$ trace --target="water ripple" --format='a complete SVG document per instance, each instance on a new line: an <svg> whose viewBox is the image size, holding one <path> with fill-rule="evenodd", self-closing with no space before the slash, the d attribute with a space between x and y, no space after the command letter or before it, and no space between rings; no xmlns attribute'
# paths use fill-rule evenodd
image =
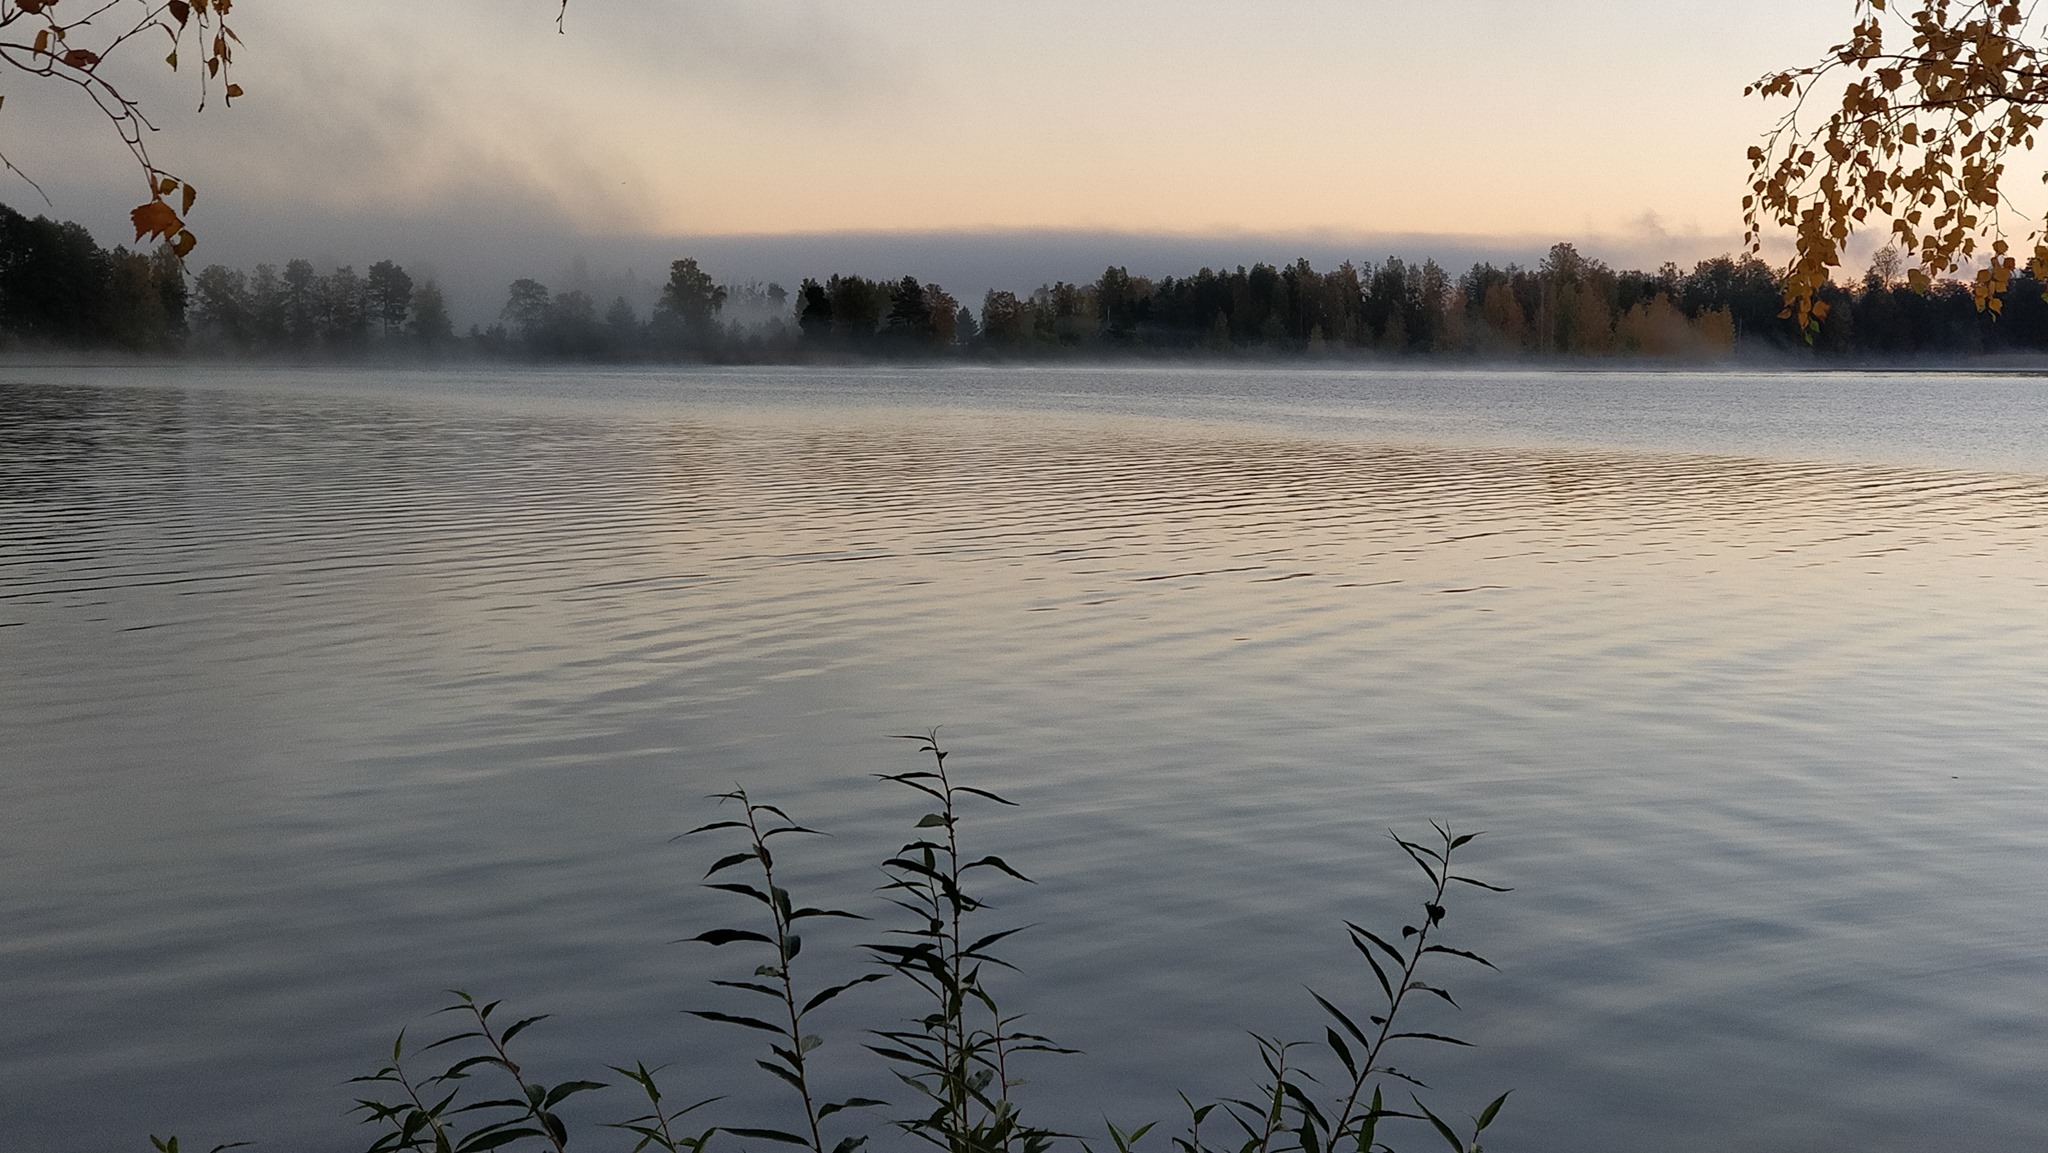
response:
<svg viewBox="0 0 2048 1153"><path fill-rule="evenodd" d="M1703 1130L1746 1150L2041 1144L2048 937L2025 917L2048 873L2038 814L2048 767L2048 626L2041 613L2048 474L1867 459L1492 437L1498 413L1436 439L1297 427L1292 411L1173 383L1205 420L1128 410L1149 376L941 406L919 378L819 380L654 404L623 376L624 403L514 381L495 394L457 374L408 394L290 376L209 388L104 376L0 385L0 813L0 1000L0 1111L30 1144L120 1144L166 1124L321 1149L340 1144L338 1084L449 983L485 987L558 1014L559 1060L672 1060L688 1050L666 1010L694 1001L712 960L665 945L709 908L668 839L736 778L842 833L796 876L819 886L859 877L908 812L860 782L902 762L886 735L946 722L963 764L1027 803L975 827L1039 875L1003 912L1046 926L1021 941L1017 1001L1089 1057L1033 1074L1070 1126L1244 1086L1243 1030L1306 1032L1300 986L1353 983L1335 918L1391 918L1407 904L1379 833L1435 817L1490 827L1483 867L1518 890L1459 915L1506 971L1466 992L1477 1053L1431 1077L1462 1101L1517 1086L1500 1140L1533 1151L1693 1144ZM1418 412L1460 404L1402 382ZM714 1063L690 1074L755 1102Z"/></svg>

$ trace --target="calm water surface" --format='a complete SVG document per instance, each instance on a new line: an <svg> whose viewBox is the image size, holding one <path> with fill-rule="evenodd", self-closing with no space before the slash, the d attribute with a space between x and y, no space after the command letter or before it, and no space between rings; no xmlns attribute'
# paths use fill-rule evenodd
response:
<svg viewBox="0 0 2048 1153"><path fill-rule="evenodd" d="M2048 1123L2048 381L1996 376L922 370L439 374L10 367L0 371L0 1119L15 1149L139 1149L150 1131L285 1150L360 1149L343 1085L459 986L558 1016L530 1034L529 1063L550 1079L641 1059L761 1120L739 1040L683 1018L740 959L672 942L739 912L692 886L717 846L669 842L737 781L837 834L787 858L798 891L871 908L872 864L923 810L868 778L915 763L888 735L942 725L959 771L1022 802L967 827L1039 882L996 891L1021 971L999 986L1040 1030L1087 1051L1029 1071L1043 1120L1085 1132L1172 1115L1174 1094L1239 1095L1255 1069L1247 1033L1321 1034L1304 986L1364 992L1338 919L1397 925L1420 879L1384 836L1437 818L1476 831L1471 868L1515 892L1461 895L1447 925L1502 972L1446 973L1466 1010L1423 1017L1479 1046L1408 1055L1452 1109L1516 1089L1488 1147L1538 1151L2042 1148ZM882 992L827 1043L861 1075L850 1023L895 1010Z"/></svg>

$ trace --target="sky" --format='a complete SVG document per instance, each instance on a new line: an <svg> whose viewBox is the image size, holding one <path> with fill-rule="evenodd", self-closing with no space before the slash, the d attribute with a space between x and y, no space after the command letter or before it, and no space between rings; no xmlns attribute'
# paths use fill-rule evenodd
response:
<svg viewBox="0 0 2048 1153"><path fill-rule="evenodd" d="M1684 263L1738 248L1746 150L1776 113L1740 90L1764 70L1810 61L1848 29L1850 0L1262 0L858 0L572 0L560 33L553 0L246 0L235 9L243 100L195 113L196 84L139 50L107 66L157 114L156 160L200 188L197 262L246 266L303 256L322 266L390 259L443 280L463 314L488 315L514 275L565 287L650 291L676 256L695 255L720 280L782 280L842 271L937 280L970 301L988 286L1026 290L1052 278L1091 279L1111 262L1153 276L1237 263L1433 257L1450 266L1534 259L1560 239L1620 266ZM106 244L122 241L142 182L109 128L73 93L14 77L0 119L0 147L48 191L51 205L19 181L0 184L0 202L86 224Z"/></svg>

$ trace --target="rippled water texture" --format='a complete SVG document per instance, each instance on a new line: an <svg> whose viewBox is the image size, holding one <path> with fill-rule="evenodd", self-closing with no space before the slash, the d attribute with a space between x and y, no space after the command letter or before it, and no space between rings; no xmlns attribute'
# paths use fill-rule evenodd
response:
<svg viewBox="0 0 2048 1153"><path fill-rule="evenodd" d="M839 835L789 852L799 890L872 908L873 862L922 811L867 776L912 764L895 734L943 724L958 770L1023 802L967 826L1039 882L998 890L1000 917L1029 923L1002 989L1039 1029L1088 1052L1031 1071L1044 1120L1086 1131L1173 1115L1173 1092L1240 1094L1255 1068L1246 1032L1321 1035L1305 991L1363 990L1338 918L1386 924L1410 909L1418 877L1384 837L1436 818L1476 831L1472 868L1515 892L1461 895L1447 926L1503 971L1447 974L1466 1009L1427 1016L1479 1045L1407 1057L1455 1109L1515 1088L1490 1147L1539 1151L2037 1148L2048 1142L2048 829L2048 406L2041 381L2008 378L966 371L569 376L22 369L0 371L0 1117L15 1149L140 1149L149 1131L299 1150L361 1148L341 1087L458 985L557 1017L527 1035L544 1077L640 1058L746 1107L765 1098L726 1035L681 1017L737 959L672 942L735 912L693 886L714 846L669 842L736 780ZM859 1062L843 1016L821 1056Z"/></svg>

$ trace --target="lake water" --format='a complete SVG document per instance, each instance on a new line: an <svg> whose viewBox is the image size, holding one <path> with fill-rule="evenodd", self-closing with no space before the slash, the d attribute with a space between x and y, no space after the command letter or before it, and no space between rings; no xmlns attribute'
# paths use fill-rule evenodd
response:
<svg viewBox="0 0 2048 1153"><path fill-rule="evenodd" d="M901 734L941 725L957 773L1021 802L972 812L966 835L1038 882L990 887L1018 969L995 986L1039 1030L1087 1052L1031 1067L1026 1110L1082 1133L1175 1115L1174 1095L1244 1095L1256 1067L1248 1032L1319 1038L1323 1024L1303 985L1360 1004L1371 981L1343 940L1341 918L1395 927L1421 895L1386 830L1484 829L1468 868L1514 893L1459 892L1445 930L1501 969L1439 972L1465 1007L1416 1016L1475 1042L1400 1058L1461 1112L1513 1088L1488 1147L1534 1151L2042 1148L2048 1122L2048 379L1987 375L1314 372L1239 368L388 372L10 366L0 370L0 1115L11 1149L145 1149L149 1132L286 1150L361 1149L345 1086L459 987L555 1017L522 1037L530 1067L549 1079L668 1061L676 1098L732 1093L718 1120L760 1123L777 1101L745 1036L685 1017L753 961L675 940L748 913L694 884L721 846L669 838L718 814L705 795L740 783L836 836L785 850L796 894L877 912L874 865L924 809L870 776L917 765ZM823 1019L835 1070L891 1097L851 1029L902 1010L886 988ZM859 926L811 945L818 978L858 973ZM631 1115L618 1094L584 1097L590 1119Z"/></svg>

